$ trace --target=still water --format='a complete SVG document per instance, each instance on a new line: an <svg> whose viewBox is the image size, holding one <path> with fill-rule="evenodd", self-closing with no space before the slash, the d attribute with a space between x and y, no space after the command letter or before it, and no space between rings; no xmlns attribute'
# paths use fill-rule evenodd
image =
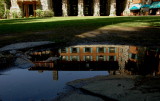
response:
<svg viewBox="0 0 160 101"><path fill-rule="evenodd" d="M42 47L23 51L22 57L16 57L16 60L19 65L20 62L20 66L12 68L5 67L5 68L0 67L0 101L30 101L35 100L35 101L43 99L54 99L57 95L57 93L64 92L69 89L65 84L70 81L78 79L93 77L99 75L108 75L109 73L114 74L118 73L119 74L123 73L123 71L127 71L127 73L138 74L142 75L155 74L160 75L160 46L154 47L143 47L139 46L121 45L96 44L87 45L81 44L83 45L75 45L71 46L59 47L51 46L46 48ZM34 66L23 69L24 67L23 63L27 63L25 62L29 60L33 62ZM6 60L2 57L0 60L0 66L4 65Z"/></svg>
<svg viewBox="0 0 160 101"><path fill-rule="evenodd" d="M0 100L3 101L26 101L35 100L35 101L43 99L52 99L56 97L58 92L65 92L66 90L66 86L65 84L70 81L77 79L92 77L99 75L108 75L108 72L106 71L58 71L58 77L53 77L55 76L53 71L42 71L44 72L38 71L30 71L27 69L20 69L16 68L6 72L1 73L4 75L0 75ZM53 79L56 78L57 78L57 80Z"/></svg>

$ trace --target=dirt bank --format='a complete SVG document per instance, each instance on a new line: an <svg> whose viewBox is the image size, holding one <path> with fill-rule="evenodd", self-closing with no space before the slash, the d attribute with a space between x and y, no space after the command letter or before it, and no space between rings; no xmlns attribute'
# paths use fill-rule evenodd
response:
<svg viewBox="0 0 160 101"><path fill-rule="evenodd" d="M74 100L81 101L90 101L88 100L95 101L136 101L159 101L160 97L160 77L146 77L134 75L111 75L109 76L99 76L91 78L77 80L67 83L67 85L71 86L74 88L78 90L80 90L85 93L79 93L75 92L69 93L65 96L61 97L58 97L60 98L53 101L76 101Z"/></svg>

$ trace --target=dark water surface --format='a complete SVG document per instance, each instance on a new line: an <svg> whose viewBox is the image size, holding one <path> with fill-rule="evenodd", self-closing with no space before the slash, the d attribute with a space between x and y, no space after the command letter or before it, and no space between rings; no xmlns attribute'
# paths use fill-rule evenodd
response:
<svg viewBox="0 0 160 101"><path fill-rule="evenodd" d="M106 71L59 71L58 74L58 80L54 80L53 73L53 71L46 71L42 72L34 71L29 71L26 69L14 69L3 73L3 75L0 75L0 100L5 101L26 101L35 100L35 101L43 99L52 99L56 97L57 95L57 93L66 91L65 86L66 83L73 80L78 79L92 77L98 75L108 75L108 72Z"/></svg>
<svg viewBox="0 0 160 101"><path fill-rule="evenodd" d="M114 74L121 74L125 72L130 74L149 75L155 74L156 75L160 75L160 46L149 47L145 47L128 45L92 44L83 44L81 45L77 45L57 47L51 45L50 47L42 47L31 49L23 50L24 53L21 52L22 56L20 55L15 55L18 62L15 62L21 65L13 68L7 66L3 67L3 66L7 60L2 57L0 60L0 101L30 101L34 100L35 101L43 99L52 99L56 97L57 93L64 92L69 89L65 84L70 81L78 79L93 77L99 75L108 75L109 73ZM35 65L31 67L26 67L29 59ZM25 67L26 69L21 69ZM9 62L6 64L10 64ZM23 62L25 65L24 67Z"/></svg>

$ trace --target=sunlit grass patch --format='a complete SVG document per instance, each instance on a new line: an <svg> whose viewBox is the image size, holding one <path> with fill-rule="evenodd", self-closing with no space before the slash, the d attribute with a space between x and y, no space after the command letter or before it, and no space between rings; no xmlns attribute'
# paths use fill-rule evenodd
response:
<svg viewBox="0 0 160 101"><path fill-rule="evenodd" d="M114 26L118 26L127 27L137 27L150 26L150 23L146 22L123 22L125 23L121 22L123 23L114 24ZM112 24L111 26L113 26Z"/></svg>
<svg viewBox="0 0 160 101"><path fill-rule="evenodd" d="M119 17L113 17L104 16L100 17L61 17L41 18L30 18L18 19L14 19L0 20L0 43L6 43L12 40L13 43L13 41L18 42L25 41L44 40L53 40L62 41L70 40L76 36L88 32L96 30L103 28L111 28L115 30L116 30L116 27L114 26L123 27L149 27L160 26L160 16L145 16L127 17L123 16ZM7 38L6 35L10 36L14 36L14 38L10 37L11 38ZM125 28L120 29L126 31Z"/></svg>

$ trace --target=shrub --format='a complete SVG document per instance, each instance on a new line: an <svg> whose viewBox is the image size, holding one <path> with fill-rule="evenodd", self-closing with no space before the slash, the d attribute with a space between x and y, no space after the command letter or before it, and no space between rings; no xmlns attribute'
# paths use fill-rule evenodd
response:
<svg viewBox="0 0 160 101"><path fill-rule="evenodd" d="M0 18L3 18L4 16L5 11L4 6L4 4L2 3L0 3Z"/></svg>
<svg viewBox="0 0 160 101"><path fill-rule="evenodd" d="M36 17L44 17L44 12L42 10L38 9L36 11L35 9L36 15Z"/></svg>
<svg viewBox="0 0 160 101"><path fill-rule="evenodd" d="M38 9L34 11L36 12L36 17L50 17L54 16L54 12L50 10L43 11L43 10Z"/></svg>
<svg viewBox="0 0 160 101"><path fill-rule="evenodd" d="M10 10L8 8L5 12L4 18L5 18L9 19L10 15Z"/></svg>
<svg viewBox="0 0 160 101"><path fill-rule="evenodd" d="M11 14L13 18L22 18L22 12L21 11L15 12L17 11L13 11L12 13L11 11Z"/></svg>
<svg viewBox="0 0 160 101"><path fill-rule="evenodd" d="M32 18L33 16L34 15L30 15L29 18Z"/></svg>
<svg viewBox="0 0 160 101"><path fill-rule="evenodd" d="M46 10L48 11L44 11L44 17L53 17L54 16L54 12L50 10Z"/></svg>
<svg viewBox="0 0 160 101"><path fill-rule="evenodd" d="M13 18L17 18L18 14L17 16L17 12L14 11L11 13Z"/></svg>
<svg viewBox="0 0 160 101"><path fill-rule="evenodd" d="M20 12L17 12L17 18L22 18L22 14L23 16L22 11L18 11Z"/></svg>

